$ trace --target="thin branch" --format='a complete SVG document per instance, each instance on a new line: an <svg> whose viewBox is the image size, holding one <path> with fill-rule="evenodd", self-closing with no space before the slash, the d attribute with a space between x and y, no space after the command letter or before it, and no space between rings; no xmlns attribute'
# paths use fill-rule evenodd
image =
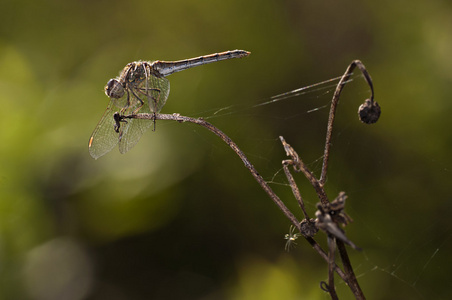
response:
<svg viewBox="0 0 452 300"><path fill-rule="evenodd" d="M291 187L293 193L300 207L301 208L306 220L309 220L310 218L305 208L303 199L302 198L301 194L290 171L288 167L291 161L289 160L284 160L283 163L283 169Z"/></svg>
<svg viewBox="0 0 452 300"><path fill-rule="evenodd" d="M375 123L378 118L380 114L378 104L375 102L374 104L374 91L371 77L370 76L362 62L358 60L354 60L348 67L345 72L338 84L332 99L327 128L326 140L325 145L323 163L322 169L321 176L319 181L321 186L324 186L326 179L331 141L332 138L333 124L335 118L337 106L343 88L347 82L356 66L358 67L363 74L365 79L369 86L371 90L371 97L369 101L371 105L376 105L378 108L376 119L365 123Z"/></svg>
<svg viewBox="0 0 452 300"><path fill-rule="evenodd" d="M311 237L307 237L305 238L308 242L319 254L327 263L329 260L328 256L317 242ZM344 272L340 267L335 264L335 269L336 273L340 276L342 280L348 284L348 278Z"/></svg>
<svg viewBox="0 0 452 300"><path fill-rule="evenodd" d="M172 120L180 122L191 122L203 126L218 136L238 155L246 167L259 184L292 223L298 228L300 227L299 222L297 219L274 192L250 162L241 149L227 135L210 123L201 118L197 119L179 115L180 114L154 114L140 113L140 114L125 116L121 116L122 119L131 119L164 120Z"/></svg>
<svg viewBox="0 0 452 300"><path fill-rule="evenodd" d="M292 158L290 165L293 165L295 172L302 172L309 181L316 191L319 198L323 205L328 205L329 201L327 197L326 193L319 181L315 176L304 163L297 153L290 144L289 145L281 135L280 139L286 152L286 155Z"/></svg>
<svg viewBox="0 0 452 300"><path fill-rule="evenodd" d="M347 275L347 279L346 281L355 296L357 300L364 300L366 299L359 285L355 274L354 273L344 242L338 239L336 239L336 245L337 245L345 272Z"/></svg>
<svg viewBox="0 0 452 300"><path fill-rule="evenodd" d="M329 290L327 291L331 294L330 295L333 300L338 300L338 298L335 287L334 280L334 270L333 266L335 265L335 238L331 236L328 236L328 243L329 251L328 253L329 257L328 272L328 284Z"/></svg>
<svg viewBox="0 0 452 300"><path fill-rule="evenodd" d="M230 138L220 130L210 123L202 119L198 119L182 116L179 114L153 114L142 113L134 115L121 116L121 119L135 119L158 120L173 120L181 123L188 122L203 126L204 127L219 137L238 155L246 167L259 184L286 216L299 231L301 231L301 226L298 220L279 198L250 162L246 156ZM311 237L304 237L308 242L327 263L329 261L328 256L318 243ZM347 276L339 266L335 265L335 270L340 277L348 284Z"/></svg>

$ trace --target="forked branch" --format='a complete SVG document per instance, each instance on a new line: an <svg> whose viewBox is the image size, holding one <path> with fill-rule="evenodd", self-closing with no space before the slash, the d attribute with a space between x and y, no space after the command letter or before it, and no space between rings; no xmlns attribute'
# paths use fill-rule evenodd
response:
<svg viewBox="0 0 452 300"><path fill-rule="evenodd" d="M121 120L128 119L144 119L153 121L158 120L173 120L181 123L188 122L196 124L204 127L222 139L241 159L245 166L263 189L270 197L273 201L282 211L295 227L302 232L301 223L286 206L275 193L268 184L257 171L240 148L227 135L210 123L200 118L198 119L179 115L181 114L153 114L141 113L135 115L121 116ZM308 242L321 257L327 262L329 261L328 255L312 237L304 237ZM336 265L334 267L337 274L346 282L347 277L341 268Z"/></svg>
<svg viewBox="0 0 452 300"><path fill-rule="evenodd" d="M337 299L334 283L333 270L346 282L357 299L365 299L364 295L360 288L348 257L344 242L356 249L359 249L350 241L346 237L338 226L347 222L347 215L342 211L345 199L345 193L341 193L331 204L325 192L324 187L326 180L333 127L338 102L343 88L356 66L360 69L371 90L371 97L360 106L358 112L360 120L365 124L374 124L379 118L381 111L378 103L374 101L374 92L371 78L364 66L359 60L355 60L348 67L338 84L334 93L329 114L326 137L322 169L320 179L316 178L303 162L293 148L280 137L287 155L291 158L283 161L283 167L293 192L303 212L305 218L301 223L274 192L239 148L227 135L210 123L201 118L197 119L175 114L150 114L144 113L122 116L117 116L118 120L114 120L118 124L126 119L169 120L180 122L188 122L203 126L221 138L240 158L245 166L263 189L291 222L318 253L329 264L329 283L321 282L321 288L330 293L331 299ZM288 166L293 166L294 170L304 174L316 191L320 201L316 215L317 220L309 219L299 190L289 170ZM328 234L328 255L313 238L319 227ZM334 263L335 243L338 248L345 272Z"/></svg>

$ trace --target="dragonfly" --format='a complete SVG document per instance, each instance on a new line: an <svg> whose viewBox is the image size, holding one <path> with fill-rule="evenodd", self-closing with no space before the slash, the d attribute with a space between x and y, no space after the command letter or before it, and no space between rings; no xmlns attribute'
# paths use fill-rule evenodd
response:
<svg viewBox="0 0 452 300"><path fill-rule="evenodd" d="M94 130L89 140L89 153L93 158L97 159L109 152L118 144L120 153L124 154L134 147L147 129L154 123L150 120L130 118L126 121L122 116L144 113L153 114L159 113L165 104L169 95L170 84L166 76L194 67L219 61L235 58L247 57L251 53L244 50L233 50L177 61L137 61L127 64L117 78L110 79L105 87L105 93L111 99L101 119Z"/></svg>

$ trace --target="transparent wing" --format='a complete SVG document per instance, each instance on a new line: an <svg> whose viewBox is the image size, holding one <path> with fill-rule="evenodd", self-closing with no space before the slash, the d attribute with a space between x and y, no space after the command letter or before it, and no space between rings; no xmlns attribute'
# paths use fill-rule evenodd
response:
<svg viewBox="0 0 452 300"><path fill-rule="evenodd" d="M153 76L149 76L147 81L145 80L136 86L136 88L130 90L129 97L129 107L124 111L123 115L138 113L146 113L151 114L155 112L158 113L165 104L168 97L170 88L169 81L165 78L160 78ZM125 153L134 147L147 129L153 125L153 120L133 119L128 119L126 123L121 123L120 137L119 140L119 150L121 153Z"/></svg>
<svg viewBox="0 0 452 300"><path fill-rule="evenodd" d="M124 154L134 147L138 142L141 137L147 129L153 125L153 120L133 119L126 119L125 122L121 122L120 126L119 141L119 149L120 153ZM130 93L131 102L130 100L131 105L125 109L122 113L122 115L129 115L137 113L147 113L151 114L149 107L145 102L141 103L136 97L140 94L138 90L133 90ZM142 97L139 98L143 101Z"/></svg>
<svg viewBox="0 0 452 300"><path fill-rule="evenodd" d="M110 102L101 119L96 127L93 132L89 141L89 152L91 156L95 159L97 159L110 151L115 147L118 142L119 134L115 132L114 127L116 123L113 117L115 112L115 107L113 101Z"/></svg>
<svg viewBox="0 0 452 300"><path fill-rule="evenodd" d="M146 102L149 106L151 112L159 113L165 104L169 95L170 87L170 83L166 78L162 77L150 76L148 80L142 84L145 86L140 86L140 92L143 96Z"/></svg>

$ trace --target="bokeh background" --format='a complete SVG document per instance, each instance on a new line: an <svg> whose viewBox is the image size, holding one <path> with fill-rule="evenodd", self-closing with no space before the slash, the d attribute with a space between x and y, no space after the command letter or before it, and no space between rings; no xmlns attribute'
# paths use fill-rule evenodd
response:
<svg viewBox="0 0 452 300"><path fill-rule="evenodd" d="M353 59L362 59L374 81L376 98L383 110L379 123L370 126L361 124L356 117L357 107L370 93L358 71L344 90L337 114L327 188L330 199L342 191L348 192L347 209L354 221L347 229L348 236L365 251L350 251L351 260L364 292L370 299L450 299L451 237L451 174L452 10L451 1L311 1L307 0L265 1L57 1L3 0L0 5L0 299L111 299L329 299L319 288L319 282L327 279L327 265L301 238L289 253L283 250L290 223L261 189L234 153L214 135L197 125L159 121L126 156L115 150L96 161L89 156L87 142L109 101L102 90L106 82L117 75L127 63L136 60L174 60L241 48L252 52L250 57L217 63L170 75L171 93L163 112L206 118L231 137L300 220L301 215L281 170L281 160L286 158L277 136L283 135L315 173L319 175L330 98L335 85L326 84L303 95L257 107L271 96L339 76ZM318 199L302 175L295 176L312 216ZM339 277L336 284L341 299L354 299ZM321 232L316 239L325 247L325 235Z"/></svg>

